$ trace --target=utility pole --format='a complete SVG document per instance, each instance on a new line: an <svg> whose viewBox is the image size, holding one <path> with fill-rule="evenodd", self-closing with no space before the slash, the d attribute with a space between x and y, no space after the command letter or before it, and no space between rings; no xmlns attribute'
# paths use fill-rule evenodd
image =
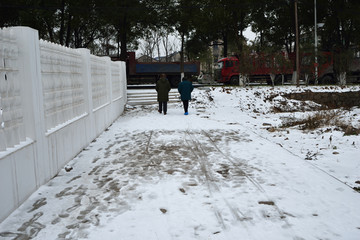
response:
<svg viewBox="0 0 360 240"><path fill-rule="evenodd" d="M315 32L314 30L315 40L314 44L315 48L315 61L314 65L315 69L315 85L319 84L318 83L318 57L317 59L318 47L317 30L317 7L316 0L314 0L314 20L315 24L314 26Z"/></svg>
<svg viewBox="0 0 360 240"><path fill-rule="evenodd" d="M300 72L299 59L299 39L298 22L297 5L298 0L294 0L295 14L295 28L296 46L296 86L299 87L299 76Z"/></svg>

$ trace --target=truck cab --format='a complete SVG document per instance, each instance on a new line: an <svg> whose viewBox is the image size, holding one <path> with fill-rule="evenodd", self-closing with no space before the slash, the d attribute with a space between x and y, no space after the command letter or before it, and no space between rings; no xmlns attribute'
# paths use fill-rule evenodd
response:
<svg viewBox="0 0 360 240"><path fill-rule="evenodd" d="M239 64L239 60L235 57L226 57L228 58L223 58L218 61L215 67L215 77L217 82L222 83L229 83L234 85L238 85L239 81L239 73L237 68Z"/></svg>

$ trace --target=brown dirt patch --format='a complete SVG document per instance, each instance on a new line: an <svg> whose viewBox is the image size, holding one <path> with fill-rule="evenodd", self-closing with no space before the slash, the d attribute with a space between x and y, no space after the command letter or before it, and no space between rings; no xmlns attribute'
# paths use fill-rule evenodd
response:
<svg viewBox="0 0 360 240"><path fill-rule="evenodd" d="M340 92L313 92L309 90L301 93L294 93L286 94L282 95L283 97L296 100L305 101L312 101L325 106L329 109L342 108L351 108L355 106L360 106L360 91Z"/></svg>

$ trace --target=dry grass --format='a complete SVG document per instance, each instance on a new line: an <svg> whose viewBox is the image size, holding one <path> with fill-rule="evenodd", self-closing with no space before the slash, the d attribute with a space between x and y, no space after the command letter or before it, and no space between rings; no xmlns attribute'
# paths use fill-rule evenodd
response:
<svg viewBox="0 0 360 240"><path fill-rule="evenodd" d="M333 110L335 111L324 111L318 112L312 115L310 115L303 119L290 119L282 124L281 128L285 128L298 126L302 130L314 130L323 127L335 127L344 132L344 135L360 135L360 129L358 129L349 124L346 123L341 120L342 111Z"/></svg>

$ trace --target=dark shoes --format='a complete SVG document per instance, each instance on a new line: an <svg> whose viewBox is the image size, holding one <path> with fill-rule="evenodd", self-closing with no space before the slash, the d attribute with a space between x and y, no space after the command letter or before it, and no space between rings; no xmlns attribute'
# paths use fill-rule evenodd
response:
<svg viewBox="0 0 360 240"><path fill-rule="evenodd" d="M157 111L161 114L163 112L159 110ZM165 115L168 113L164 112L164 116Z"/></svg>

